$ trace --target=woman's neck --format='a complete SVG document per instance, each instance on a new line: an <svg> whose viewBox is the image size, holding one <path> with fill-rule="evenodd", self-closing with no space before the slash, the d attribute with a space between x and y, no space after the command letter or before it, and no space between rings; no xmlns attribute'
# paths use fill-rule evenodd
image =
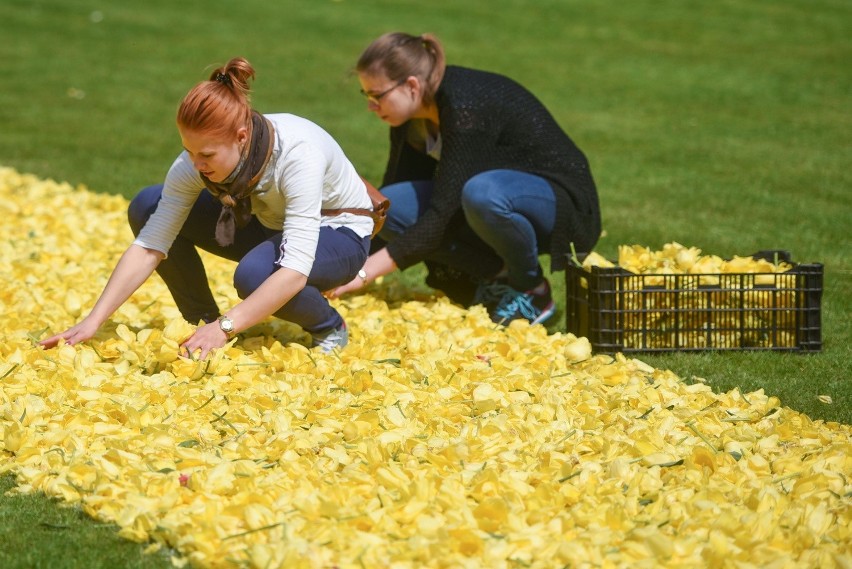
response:
<svg viewBox="0 0 852 569"><path fill-rule="evenodd" d="M419 110L411 118L418 118L426 120L437 129L440 123L439 118L439 114L437 106L433 103L421 106Z"/></svg>

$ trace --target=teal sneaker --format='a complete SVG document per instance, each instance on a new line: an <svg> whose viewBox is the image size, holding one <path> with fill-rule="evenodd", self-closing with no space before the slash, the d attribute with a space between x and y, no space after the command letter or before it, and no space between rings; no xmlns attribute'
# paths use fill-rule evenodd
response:
<svg viewBox="0 0 852 569"><path fill-rule="evenodd" d="M542 323L555 314L555 304L553 300L549 282L545 279L545 291L536 294L533 290L521 292L507 286L505 291L491 314L492 321L502 324L507 324L512 321L523 318L534 324Z"/></svg>

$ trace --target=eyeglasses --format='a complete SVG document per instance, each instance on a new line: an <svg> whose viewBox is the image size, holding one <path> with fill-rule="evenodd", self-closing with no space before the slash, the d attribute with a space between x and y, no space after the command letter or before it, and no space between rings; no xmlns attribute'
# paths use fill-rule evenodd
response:
<svg viewBox="0 0 852 569"><path fill-rule="evenodd" d="M374 94L365 91L361 88L360 92L365 98L366 96L367 101L376 104L380 104L382 98L384 97L392 91L405 83L407 79L402 79L393 86L382 92Z"/></svg>

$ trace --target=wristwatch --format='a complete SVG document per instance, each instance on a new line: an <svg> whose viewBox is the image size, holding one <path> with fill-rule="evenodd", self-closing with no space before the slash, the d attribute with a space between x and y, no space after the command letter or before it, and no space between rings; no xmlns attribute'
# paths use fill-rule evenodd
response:
<svg viewBox="0 0 852 569"><path fill-rule="evenodd" d="M363 283L363 285L366 285L368 281L367 280L367 274L366 272L363 268L358 271L357 275L362 279Z"/></svg>
<svg viewBox="0 0 852 569"><path fill-rule="evenodd" d="M235 336L235 328L233 320L225 315L221 315L218 319L220 329L225 333L226 337L230 340Z"/></svg>

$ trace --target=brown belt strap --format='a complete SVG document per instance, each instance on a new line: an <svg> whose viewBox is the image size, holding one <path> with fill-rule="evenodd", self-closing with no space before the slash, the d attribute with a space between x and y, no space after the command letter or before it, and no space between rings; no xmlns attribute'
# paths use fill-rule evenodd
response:
<svg viewBox="0 0 852 569"><path fill-rule="evenodd" d="M377 234L383 225L390 205L390 200L380 192L371 184L367 180L362 177L364 183L373 206L372 210L364 208L347 208L325 209L320 210L322 215L331 216L347 213L371 217L374 222L373 237Z"/></svg>
<svg viewBox="0 0 852 569"><path fill-rule="evenodd" d="M325 216L333 216L338 215L343 213L347 213L364 216L373 217L374 212L370 209L360 208L337 208L335 209L322 209L321 214Z"/></svg>

